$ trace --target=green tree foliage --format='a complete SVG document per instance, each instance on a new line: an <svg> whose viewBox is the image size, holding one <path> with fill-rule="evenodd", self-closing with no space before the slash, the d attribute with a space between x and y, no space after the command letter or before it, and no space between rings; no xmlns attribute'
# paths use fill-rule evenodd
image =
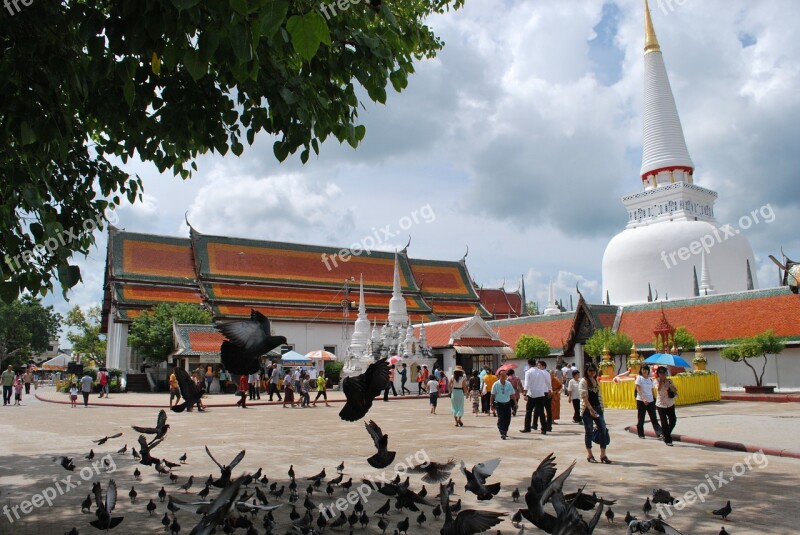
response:
<svg viewBox="0 0 800 535"><path fill-rule="evenodd" d="M613 333L611 328L602 328L604 329L595 330L584 346L584 351L589 355L596 358L602 356L604 348L608 348L613 360L619 356L620 360L618 367L618 372L622 369L632 348L633 342L629 336L621 332Z"/></svg>
<svg viewBox="0 0 800 535"><path fill-rule="evenodd" d="M43 307L39 299L26 295L10 304L0 302L0 366L3 370L10 364L16 367L27 363L32 354L42 353L47 350L50 341L58 337L61 318L60 314L54 312L52 306Z"/></svg>
<svg viewBox="0 0 800 535"><path fill-rule="evenodd" d="M67 338L71 345L73 352L79 354L83 360L93 360L100 363L104 360L106 352L106 342L105 337L100 335L101 315L101 305L96 305L89 308L85 314L78 306L73 307L67 314L63 324L73 329L67 333Z"/></svg>
<svg viewBox="0 0 800 535"><path fill-rule="evenodd" d="M147 313L141 315L134 320L129 329L129 344L143 359L156 363L164 362L173 350L173 322L177 324L210 324L212 319L210 312L200 306L186 303L176 304L168 304L162 303L155 306Z"/></svg>
<svg viewBox="0 0 800 535"><path fill-rule="evenodd" d="M526 303L526 307L528 314L532 316L541 314L538 307L538 303L534 301L530 301Z"/></svg>
<svg viewBox="0 0 800 535"><path fill-rule="evenodd" d="M762 386L763 377L767 363L767 355L771 354L778 355L782 352L785 347L785 343L784 339L777 337L771 329L755 336L741 339L733 346L724 348L721 353L722 357L733 362L742 362L752 370L757 386ZM756 370L748 361L747 358L763 357L764 361L760 375Z"/></svg>
<svg viewBox="0 0 800 535"><path fill-rule="evenodd" d="M388 84L398 92L406 87L416 60L434 57L444 44L424 22L429 15L462 6L463 0L368 1L347 3L327 2L322 14L318 0L235 0L214 2L194 0L27 1L18 12L0 11L0 206L0 297L11 303L25 288L35 295L52 290L56 278L65 292L81 280L80 269L68 262L75 252L86 254L95 241L91 230L104 224L104 213L123 202L141 200L142 182L118 166L134 156L185 179L196 169L195 158L209 151L239 155L261 130L276 138L272 151L280 162L298 151L304 164L329 136L356 147L365 135L365 127L357 122L362 98L385 104Z"/></svg>
<svg viewBox="0 0 800 535"><path fill-rule="evenodd" d="M548 342L541 337L528 335L521 335L516 343L515 350L516 358L529 359L531 358L538 359L546 357L550 354L550 347Z"/></svg>

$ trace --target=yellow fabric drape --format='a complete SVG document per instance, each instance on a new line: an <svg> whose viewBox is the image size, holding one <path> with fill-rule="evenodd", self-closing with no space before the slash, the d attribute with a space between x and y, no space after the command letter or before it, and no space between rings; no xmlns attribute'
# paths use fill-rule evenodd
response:
<svg viewBox="0 0 800 535"><path fill-rule="evenodd" d="M719 377L716 373L699 375L683 376L672 376L671 378L678 389L678 396L675 400L677 406L687 405L721 400L721 391ZM605 407L609 408L630 409L636 409L635 392L635 382L631 380L617 383L610 381L599 383Z"/></svg>

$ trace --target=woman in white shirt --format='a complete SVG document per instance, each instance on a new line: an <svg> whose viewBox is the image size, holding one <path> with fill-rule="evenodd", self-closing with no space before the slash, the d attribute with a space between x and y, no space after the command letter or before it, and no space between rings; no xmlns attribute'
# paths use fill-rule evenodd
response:
<svg viewBox="0 0 800 535"><path fill-rule="evenodd" d="M653 395L654 385L650 373L651 371L649 366L643 365L635 381L636 401L638 414L637 427L637 433L640 439L644 439L645 435L644 431L645 415L648 415L657 438L661 438L661 428L657 421L654 396Z"/></svg>
<svg viewBox="0 0 800 535"><path fill-rule="evenodd" d="M672 432L676 424L675 402L674 399L677 395L677 388L673 382L667 375L667 369L664 365L657 368L657 376L654 382L655 387L657 391L656 405L659 415L665 444L672 447Z"/></svg>

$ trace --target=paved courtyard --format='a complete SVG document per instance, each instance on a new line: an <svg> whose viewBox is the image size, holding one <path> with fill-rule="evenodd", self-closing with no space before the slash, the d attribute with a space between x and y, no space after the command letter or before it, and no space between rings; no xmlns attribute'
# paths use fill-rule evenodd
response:
<svg viewBox="0 0 800 535"><path fill-rule="evenodd" d="M100 480L104 490L110 477L116 481L120 493L114 516L124 516L124 522L111 533L126 534L163 532L160 522L167 504L158 502L157 493L162 485L177 498L193 500L209 474L220 474L203 449L206 444L219 461L227 464L241 448L248 452L233 474L258 470L280 485L288 485L287 469L294 464L300 490L299 511L305 494L306 478L325 468L330 479L343 460L345 480L379 476L364 460L375 451L362 422L348 423L338 419L339 402L331 408L285 409L278 405L258 405L245 410L229 406L234 396L211 396L207 413L169 414L170 431L153 454L175 462L186 452L187 463L174 471L180 477L176 483L135 462L129 453L138 436L130 425L154 426L159 405L167 403L165 394L119 394L106 401L93 397L89 408L46 402L27 395L24 407L2 407L0 418L0 534L62 534L76 526L81 533L95 533L89 523L96 515L80 513L80 504L89 492L91 481ZM441 462L451 457L471 465L497 456L503 460L491 481L503 483L499 496L479 504L473 495L464 493L464 478L457 469L452 473L457 487L451 501L462 499L464 507L513 512L519 507L510 496L516 487L524 494L531 472L548 452L555 452L560 471L575 459L578 463L564 490L571 492L586 484L586 491L617 501L613 526L603 518L594 533L625 533L623 518L627 510L642 519L642 504L655 487L667 489L675 496L709 488L705 503L688 504L668 519L684 534L717 534L723 524L731 535L795 533L796 488L800 482L800 459L729 450L678 441L672 449L654 439L641 440L624 429L635 422L634 411L606 410L612 441L608 453L614 465L586 463L582 428L563 419L551 435L520 434L521 417L513 418L509 441L500 441L493 417L466 415L464 428L454 428L447 398L440 400L439 415L430 415L427 400L394 398L388 403L377 401L367 418L375 420L389 436L389 448L397 452L396 463L415 463L428 457ZM800 453L800 417L797 403L722 402L678 409L677 433L706 440L723 440ZM420 507L428 519L420 528L415 521L418 513L390 511L388 534L408 515L412 534L439 533L442 521L433 521L430 507ZM387 502L385 496L373 493L364 500L371 521L366 529L357 526L353 533L380 533L373 511ZM313 503L331 505L347 494L337 487L331 500L324 494L325 483L312 497ZM111 455L110 474L83 458L93 448L97 459ZM727 522L714 518L709 511L723 506L730 499L734 510ZM181 511L176 515L185 535L200 517ZM281 534L288 532L290 505L275 511ZM75 457L76 471L68 472L53 462L54 456ZM48 387L38 392L43 399L63 401L67 398ZM518 533L508 518L497 527L503 534ZM99 446L90 441L119 432L124 435ZM178 487L194 474L195 481L189 495ZM151 497L158 506L150 517L145 506ZM139 495L132 505L127 495L133 484ZM51 506L34 497L56 494ZM411 476L412 488L420 489L420 476ZM272 503L288 503L286 491L280 499L270 497ZM137 466L142 472L142 481L134 481L133 472ZM60 481L71 474L72 490ZM20 505L25 501L32 502L25 515ZM439 492L428 485L429 500ZM126 455L115 453L127 443ZM259 533L265 533L258 518Z"/></svg>

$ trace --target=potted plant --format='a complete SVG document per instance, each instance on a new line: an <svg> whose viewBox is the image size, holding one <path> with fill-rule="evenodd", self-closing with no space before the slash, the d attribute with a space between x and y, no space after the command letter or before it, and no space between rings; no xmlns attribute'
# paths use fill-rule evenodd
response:
<svg viewBox="0 0 800 535"><path fill-rule="evenodd" d="M745 391L748 393L774 393L774 386L770 385L763 385L763 377L766 367L768 354L780 355L785 346L784 340L776 336L771 329L755 336L742 339L735 345L723 349L721 353L722 357L733 362L741 362L748 366L753 372L756 383L755 385L745 385ZM747 360L748 358L764 357L764 361L760 375L756 370Z"/></svg>

